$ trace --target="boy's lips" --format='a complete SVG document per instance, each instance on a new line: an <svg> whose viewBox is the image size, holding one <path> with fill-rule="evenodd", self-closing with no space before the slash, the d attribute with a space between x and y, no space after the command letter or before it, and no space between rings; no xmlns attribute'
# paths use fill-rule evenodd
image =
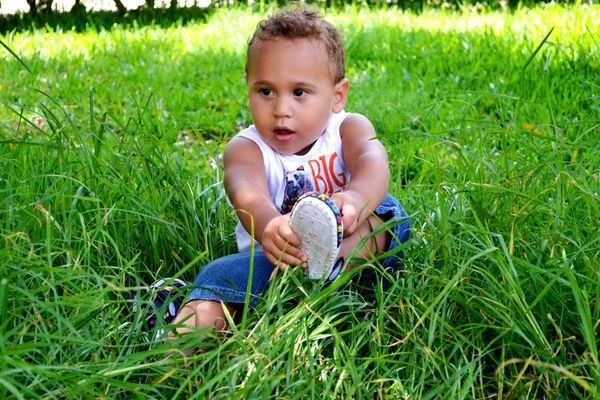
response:
<svg viewBox="0 0 600 400"><path fill-rule="evenodd" d="M280 143L286 143L292 140L295 133L295 132L285 127L277 127L273 130L274 136L276 141Z"/></svg>

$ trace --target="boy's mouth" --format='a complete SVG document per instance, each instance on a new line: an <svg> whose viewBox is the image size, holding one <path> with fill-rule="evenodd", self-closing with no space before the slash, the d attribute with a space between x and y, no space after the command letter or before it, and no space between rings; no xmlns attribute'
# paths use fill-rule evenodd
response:
<svg viewBox="0 0 600 400"><path fill-rule="evenodd" d="M286 143L292 140L293 136L294 136L295 132L285 127L276 127L273 131L276 141L280 143Z"/></svg>

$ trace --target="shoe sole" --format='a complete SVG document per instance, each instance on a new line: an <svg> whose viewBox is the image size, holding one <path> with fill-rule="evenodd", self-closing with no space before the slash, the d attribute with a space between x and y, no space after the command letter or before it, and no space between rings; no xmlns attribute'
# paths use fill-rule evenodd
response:
<svg viewBox="0 0 600 400"><path fill-rule="evenodd" d="M291 211L290 226L301 242L301 249L308 255L308 263L306 271L307 276L312 279L321 279L328 276L337 259L342 237L343 229L341 214L333 202L324 194L307 193L298 200Z"/></svg>

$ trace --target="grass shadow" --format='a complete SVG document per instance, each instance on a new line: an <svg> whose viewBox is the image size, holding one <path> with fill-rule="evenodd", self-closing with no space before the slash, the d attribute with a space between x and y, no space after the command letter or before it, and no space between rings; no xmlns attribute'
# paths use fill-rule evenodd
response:
<svg viewBox="0 0 600 400"><path fill-rule="evenodd" d="M28 13L24 14L7 15L0 19L0 34L5 35L11 32L31 32L43 28L54 31L69 31L82 32L92 29L98 31L105 30L109 31L117 27L142 26L153 26L167 28L176 25L184 26L191 23L205 22L216 8L212 7L205 8L194 6L183 8L153 8L143 7L129 10L124 14L114 11L94 11L86 12L84 8L77 8L68 12L43 12L33 15Z"/></svg>

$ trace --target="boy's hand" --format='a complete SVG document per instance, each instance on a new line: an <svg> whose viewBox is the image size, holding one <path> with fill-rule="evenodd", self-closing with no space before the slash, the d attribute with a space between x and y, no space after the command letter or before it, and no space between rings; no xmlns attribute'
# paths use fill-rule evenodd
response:
<svg viewBox="0 0 600 400"><path fill-rule="evenodd" d="M367 210L362 211L365 206L363 198L356 192L348 190L349 191L339 192L332 195L331 199L336 205L342 214L342 217L344 229L344 238L351 236L355 233L360 225L358 219L362 216L362 219L368 217L368 214L364 214L369 211ZM364 215L361 214L361 210Z"/></svg>
<svg viewBox="0 0 600 400"><path fill-rule="evenodd" d="M290 214L285 214L272 219L265 228L262 238L262 245L264 254L271 263L283 270L289 266L294 266L301 265L305 268L307 256L300 248L301 243L298 237L295 235L290 226Z"/></svg>

